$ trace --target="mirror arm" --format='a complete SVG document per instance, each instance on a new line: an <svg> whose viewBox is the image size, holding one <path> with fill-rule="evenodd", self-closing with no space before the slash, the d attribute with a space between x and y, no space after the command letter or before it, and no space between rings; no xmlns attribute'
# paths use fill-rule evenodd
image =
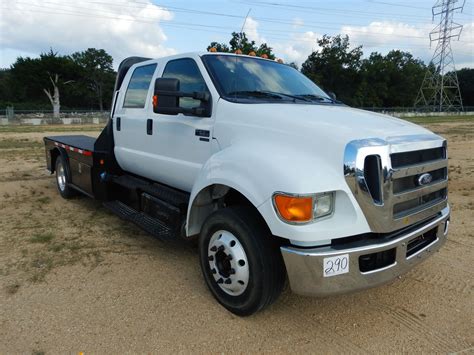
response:
<svg viewBox="0 0 474 355"><path fill-rule="evenodd" d="M181 97L187 97L195 99L202 101L207 102L210 100L210 94L206 92L196 92L188 93L177 91L163 91L159 90L154 92L154 94L160 96L160 95L164 96Z"/></svg>
<svg viewBox="0 0 474 355"><path fill-rule="evenodd" d="M185 108L178 107L174 108L160 108L160 113L165 114L171 114L175 115L180 113L193 115L198 116L203 116L206 112L207 111L203 108L198 107L192 108Z"/></svg>

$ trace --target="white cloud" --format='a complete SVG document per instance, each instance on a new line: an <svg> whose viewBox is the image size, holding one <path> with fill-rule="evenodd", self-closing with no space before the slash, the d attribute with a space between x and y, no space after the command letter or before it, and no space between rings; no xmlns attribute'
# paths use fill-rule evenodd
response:
<svg viewBox="0 0 474 355"><path fill-rule="evenodd" d="M68 54L92 47L104 49L114 57L114 65L118 66L119 62L126 57L131 55L158 57L173 54L177 51L165 45L167 38L160 25L160 21L173 19L173 14L169 11L152 4L150 0L145 0L138 3L130 0L123 2L98 2L91 0L77 0L72 2L65 0L28 0L28 2L21 0L7 3L0 16L0 45L3 51L17 51L23 53L30 53L35 56L52 48L62 54Z"/></svg>
<svg viewBox="0 0 474 355"><path fill-rule="evenodd" d="M341 26L340 30L334 32L349 35L351 46L363 45L364 56L369 56L371 52L376 51L384 54L393 49L398 49L410 52L417 58L421 58L426 64L430 61L436 45L434 42L430 49L428 33L435 27L431 24L415 26L400 22L382 21L375 21L365 26ZM317 40L324 34L311 31L305 32L293 32L288 40L273 40L268 44L273 47L276 54L280 56L287 62L295 62L300 66L313 51L318 49ZM460 41L452 40L452 48L457 69L464 67L474 67L474 22L465 24Z"/></svg>
<svg viewBox="0 0 474 355"><path fill-rule="evenodd" d="M375 21L366 26L341 26L341 33L348 34L352 45L363 45L363 50L366 56L373 51L381 52L383 54L393 49L397 49L408 51L414 55L427 63L430 61L437 43L435 42L429 47L429 32L434 28L435 24L428 24L420 26L414 26L400 22L382 21L384 22ZM474 67L474 22L465 24L460 41L452 39L451 43L455 61L457 68L464 66Z"/></svg>
<svg viewBox="0 0 474 355"><path fill-rule="evenodd" d="M265 38L264 38L260 35L258 31L259 23L251 17L247 17L243 30L249 39L254 41L258 44L260 44L266 42Z"/></svg>
<svg viewBox="0 0 474 355"><path fill-rule="evenodd" d="M278 55L281 55L285 62L294 62L300 66L307 58L311 53L319 48L317 43L317 39L322 37L322 34L317 33L312 31L306 31L308 32L293 34L291 39L289 41L273 43L273 47L275 51Z"/></svg>
<svg viewBox="0 0 474 355"><path fill-rule="evenodd" d="M304 24L304 20L300 18L296 17L294 18L293 18L292 22L293 22L292 26L294 29L302 27Z"/></svg>

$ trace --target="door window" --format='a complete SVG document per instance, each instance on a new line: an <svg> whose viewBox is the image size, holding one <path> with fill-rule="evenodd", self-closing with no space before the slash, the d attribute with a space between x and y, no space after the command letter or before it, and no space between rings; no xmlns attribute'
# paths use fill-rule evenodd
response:
<svg viewBox="0 0 474 355"><path fill-rule="evenodd" d="M162 77L167 78L175 78L180 80L180 91L187 93L198 92L209 92L209 91L198 67L195 61L189 58L185 58L183 59L173 60L168 62L164 70ZM180 100L180 107L187 108L197 107L201 105L201 100L196 100L191 98L181 97Z"/></svg>
<svg viewBox="0 0 474 355"><path fill-rule="evenodd" d="M154 72L157 66L156 64L151 64L149 65L137 67L134 71L132 75L125 95L123 107L126 108L144 108L150 85Z"/></svg>

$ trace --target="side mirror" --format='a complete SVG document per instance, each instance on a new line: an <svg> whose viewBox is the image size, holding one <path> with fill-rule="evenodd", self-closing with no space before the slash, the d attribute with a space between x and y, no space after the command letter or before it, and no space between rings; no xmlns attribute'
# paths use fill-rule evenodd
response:
<svg viewBox="0 0 474 355"><path fill-rule="evenodd" d="M331 91L331 92L328 93L331 99L334 99L332 100L337 101L336 98L336 94L335 93Z"/></svg>
<svg viewBox="0 0 474 355"><path fill-rule="evenodd" d="M180 81L175 78L157 78L155 82L153 101L153 111L156 113L175 115L181 113L204 117L210 117L211 113L211 107L210 94L207 92L201 92L185 93L180 91ZM180 107L179 102L179 97L187 97L201 101L200 106L189 108Z"/></svg>

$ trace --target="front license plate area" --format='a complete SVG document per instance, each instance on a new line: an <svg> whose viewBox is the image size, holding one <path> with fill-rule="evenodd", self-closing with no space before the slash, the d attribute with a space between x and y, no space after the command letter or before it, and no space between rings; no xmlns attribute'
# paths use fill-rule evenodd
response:
<svg viewBox="0 0 474 355"><path fill-rule="evenodd" d="M344 274L349 272L349 254L345 254L332 257L328 257L323 259L323 277L329 277L337 275Z"/></svg>

